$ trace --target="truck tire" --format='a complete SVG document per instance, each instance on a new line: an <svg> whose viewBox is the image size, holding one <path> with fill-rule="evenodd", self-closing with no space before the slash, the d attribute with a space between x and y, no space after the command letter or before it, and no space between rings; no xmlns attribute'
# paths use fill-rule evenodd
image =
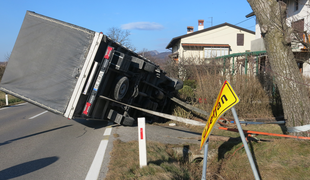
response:
<svg viewBox="0 0 310 180"><path fill-rule="evenodd" d="M129 87L129 79L125 76L124 76L120 78L117 82L114 89L114 98L115 100L119 100L123 99L126 94Z"/></svg>
<svg viewBox="0 0 310 180"><path fill-rule="evenodd" d="M135 120L133 119L135 118L129 117L124 117L123 120L122 125L128 126L132 126L133 125Z"/></svg>

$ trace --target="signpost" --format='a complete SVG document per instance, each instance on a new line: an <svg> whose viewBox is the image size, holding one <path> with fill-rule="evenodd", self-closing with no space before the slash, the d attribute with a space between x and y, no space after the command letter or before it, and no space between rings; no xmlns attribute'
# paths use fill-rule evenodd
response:
<svg viewBox="0 0 310 180"><path fill-rule="evenodd" d="M260 179L251 154L248 146L240 123L236 112L234 107L233 106L237 104L239 101L239 99L228 82L229 81L225 81L218 96L208 120L202 134L200 149L200 151L205 143L204 157L203 162L203 167L202 180L206 179L207 160L208 148L208 144L209 140L208 138L215 124L222 114L231 108L232 108L232 112L238 128L240 136L244 145L253 173L256 180Z"/></svg>

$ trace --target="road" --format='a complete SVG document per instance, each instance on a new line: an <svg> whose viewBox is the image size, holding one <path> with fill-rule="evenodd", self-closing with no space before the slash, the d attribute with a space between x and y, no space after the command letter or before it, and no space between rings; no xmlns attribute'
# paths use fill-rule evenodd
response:
<svg viewBox="0 0 310 180"><path fill-rule="evenodd" d="M85 179L90 169L106 128L109 122L90 121L82 120L69 120L59 115L52 113L28 103L25 103L21 105L0 109L0 157L1 161L0 166L0 179L38 179L42 180L47 179L51 180L54 179ZM108 162L103 162L98 179L103 179L107 171ZM108 145L108 149L112 150L112 145Z"/></svg>
<svg viewBox="0 0 310 180"><path fill-rule="evenodd" d="M27 179L53 180L66 179L88 179L104 179L108 171L108 164L110 160L110 153L113 147L113 141L119 139L125 142L138 140L138 131L137 127L127 127L108 124L108 121L89 121L81 119L69 120L59 115L52 113L28 103L19 105L0 109L0 157L1 161L0 166L0 180L9 179L16 179L20 180ZM151 125L146 125L146 132L147 141L155 141L163 143L172 144L195 143L200 144L201 134L193 132L183 127L167 127Z"/></svg>

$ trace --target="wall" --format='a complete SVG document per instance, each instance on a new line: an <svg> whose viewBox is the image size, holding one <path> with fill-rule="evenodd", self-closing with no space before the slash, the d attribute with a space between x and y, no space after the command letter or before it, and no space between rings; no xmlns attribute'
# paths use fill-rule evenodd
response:
<svg viewBox="0 0 310 180"><path fill-rule="evenodd" d="M230 45L230 54L235 53L239 53L244 52L251 49L251 41L255 39L255 35L239 29L233 28L229 26L224 26L219 28L204 32L184 38L181 39L181 44L185 43L208 44L226 44ZM179 50L179 56L180 58L189 57L204 58L204 51L202 47L184 47L180 46ZM237 33L244 34L244 45L242 46L237 46ZM173 51L174 53L174 48Z"/></svg>
<svg viewBox="0 0 310 180"><path fill-rule="evenodd" d="M287 22L290 27L291 23L292 22L296 21L300 19L304 19L305 23L305 29L309 29L309 23L306 22L309 22L310 8L308 0L298 0L299 8L296 12L295 7L295 0L292 0L288 2L287 7Z"/></svg>

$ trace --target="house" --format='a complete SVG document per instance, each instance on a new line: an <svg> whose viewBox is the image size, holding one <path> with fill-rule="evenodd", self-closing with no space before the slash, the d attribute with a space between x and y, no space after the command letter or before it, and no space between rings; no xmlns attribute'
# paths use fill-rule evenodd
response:
<svg viewBox="0 0 310 180"><path fill-rule="evenodd" d="M198 31L194 31L194 26L187 26L187 34L181 36L175 37L170 41L166 48L172 50L172 54L173 55L169 56L178 62L189 60L194 61L200 60L204 60L208 58L213 58L219 56L227 55L235 53L250 51L251 47L251 41L255 39L255 32L247 29L243 28L227 23L220 24L209 28L204 28L204 20L198 20Z"/></svg>
<svg viewBox="0 0 310 180"><path fill-rule="evenodd" d="M301 39L306 42L306 34L307 34L310 40L309 32L310 34L310 5L309 0L283 0L287 5L287 12L286 10L287 17L286 21L288 26L294 28L296 34ZM301 73L305 76L310 77L310 67L309 63L304 63L309 60L309 50L305 48L305 46L298 40L296 36L295 37L292 42L291 46ZM266 50L264 44L263 40L261 36L261 32L260 27L256 20L255 35L255 39L251 43L251 51L262 51ZM250 17L256 15L252 12L245 17ZM308 32L305 34L306 33L303 32Z"/></svg>

